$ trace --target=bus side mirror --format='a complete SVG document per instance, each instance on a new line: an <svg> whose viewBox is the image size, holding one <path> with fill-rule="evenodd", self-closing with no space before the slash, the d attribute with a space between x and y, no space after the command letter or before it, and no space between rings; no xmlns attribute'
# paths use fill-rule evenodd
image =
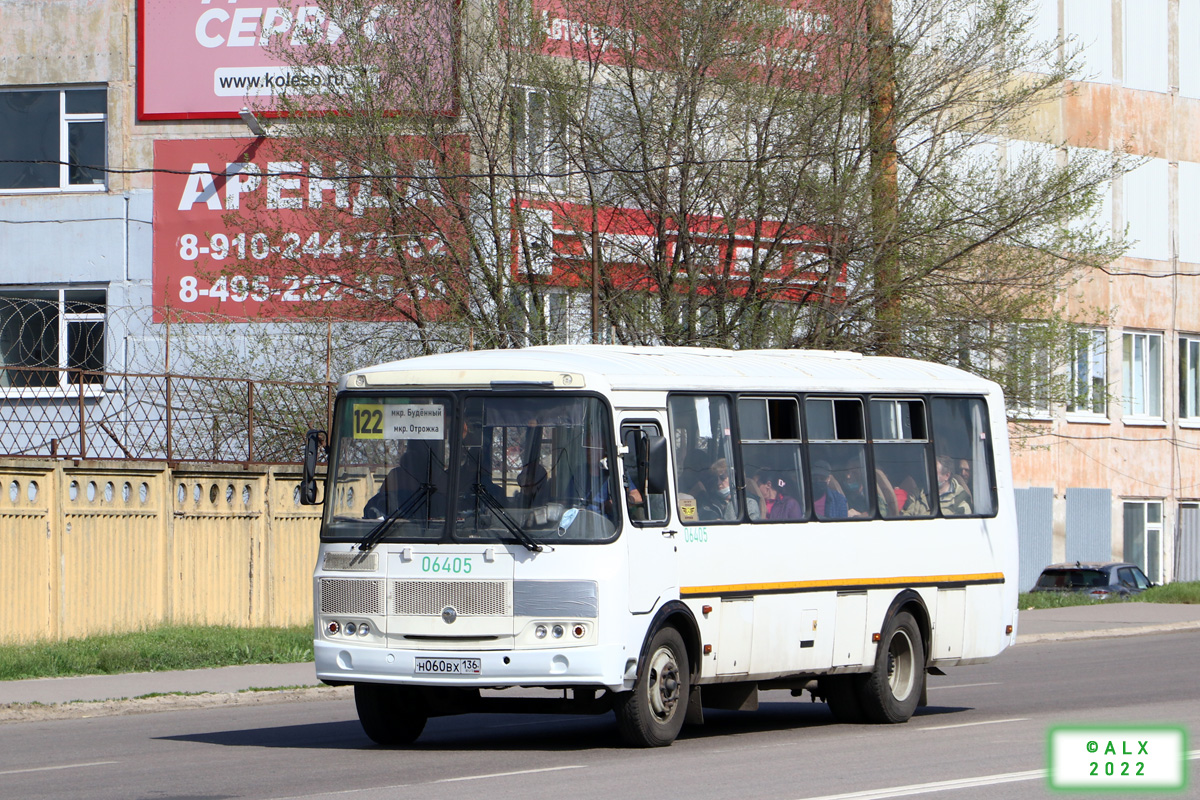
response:
<svg viewBox="0 0 1200 800"><path fill-rule="evenodd" d="M316 468L320 449L325 446L327 435L325 431L319 430L310 430L307 434L304 453L303 476L300 488L300 504L305 505L317 505L317 491Z"/></svg>
<svg viewBox="0 0 1200 800"><path fill-rule="evenodd" d="M643 480L638 482L645 486L648 494L664 494L667 490L668 479L667 472L667 442L665 436L654 436L642 434L637 438L637 459L639 475Z"/></svg>

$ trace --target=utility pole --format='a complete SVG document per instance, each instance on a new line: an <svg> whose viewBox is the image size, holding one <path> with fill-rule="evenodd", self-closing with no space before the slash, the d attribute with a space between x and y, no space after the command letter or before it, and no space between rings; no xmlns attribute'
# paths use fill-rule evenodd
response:
<svg viewBox="0 0 1200 800"><path fill-rule="evenodd" d="M898 355L901 351L901 306L897 294L900 284L898 247L895 241L898 219L898 194L895 107L896 92L893 13L891 0L868 0L867 28L868 38L868 95L871 168L871 209L874 252L873 285L875 318L874 342L877 354Z"/></svg>

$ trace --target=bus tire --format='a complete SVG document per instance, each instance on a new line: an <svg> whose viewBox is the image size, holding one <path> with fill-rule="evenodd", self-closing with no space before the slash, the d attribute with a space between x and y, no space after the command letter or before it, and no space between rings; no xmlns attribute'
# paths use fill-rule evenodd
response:
<svg viewBox="0 0 1200 800"><path fill-rule="evenodd" d="M614 708L621 737L627 744L638 747L658 747L670 745L676 738L685 720L690 692L690 671L686 646L680 634L674 627L659 628L651 640L646 658L632 691L621 693L618 697Z"/></svg>
<svg viewBox="0 0 1200 800"><path fill-rule="evenodd" d="M840 723L849 724L858 724L864 722L864 714L860 700L859 675L833 675L824 677L819 680L819 688L835 720Z"/></svg>
<svg viewBox="0 0 1200 800"><path fill-rule="evenodd" d="M418 690L410 687L382 684L367 683L354 685L355 704L360 722L366 735L378 745L390 747L408 745L416 741L422 732L428 719L428 712L423 698Z"/></svg>
<svg viewBox="0 0 1200 800"><path fill-rule="evenodd" d="M866 720L873 723L888 724L906 722L915 711L923 693L925 678L925 657L920 627L910 613L901 611L889 618L882 633L873 671L867 675L860 685L859 697Z"/></svg>

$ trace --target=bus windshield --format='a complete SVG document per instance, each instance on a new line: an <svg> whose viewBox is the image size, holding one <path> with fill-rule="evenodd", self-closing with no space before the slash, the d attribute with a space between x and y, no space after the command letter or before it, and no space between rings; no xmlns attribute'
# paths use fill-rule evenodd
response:
<svg viewBox="0 0 1200 800"><path fill-rule="evenodd" d="M340 400L331 453L331 477L323 537L329 539L408 541L456 540L518 543L609 540L617 531L618 509L611 429L605 405L596 397L561 395L470 394L456 397L351 395Z"/></svg>

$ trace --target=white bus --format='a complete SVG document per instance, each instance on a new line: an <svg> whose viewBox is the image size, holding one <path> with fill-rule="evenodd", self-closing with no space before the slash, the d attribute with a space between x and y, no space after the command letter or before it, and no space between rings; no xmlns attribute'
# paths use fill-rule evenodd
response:
<svg viewBox="0 0 1200 800"><path fill-rule="evenodd" d="M702 722L704 708L754 709L761 689L807 690L845 722L904 723L924 700L926 673L991 659L1015 640L1017 537L1003 397L998 386L953 368L917 361L828 352L566 346L428 356L361 369L342 378L328 442L320 552L314 576L315 670L325 684L352 685L365 734L381 745L411 744L431 716L490 710L616 714L621 738L636 746L668 746L685 722ZM326 434L312 431L306 449L305 502L317 502L315 463Z"/></svg>

